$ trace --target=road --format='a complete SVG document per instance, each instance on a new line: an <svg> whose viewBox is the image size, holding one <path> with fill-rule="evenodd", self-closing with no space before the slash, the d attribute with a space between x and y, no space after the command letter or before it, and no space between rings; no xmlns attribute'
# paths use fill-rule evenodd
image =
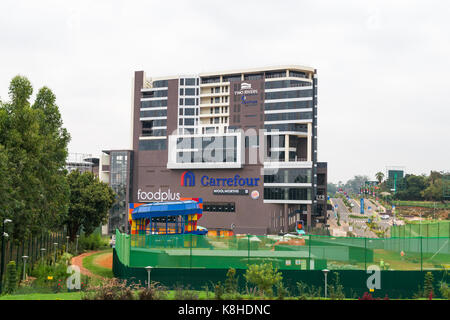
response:
<svg viewBox="0 0 450 320"><path fill-rule="evenodd" d="M375 201L371 199L364 199L364 205L365 209L364 216L368 216L368 217L374 214L378 217L381 215L385 215L385 208L380 205ZM393 218L392 216L385 220L380 218L377 222L379 226L383 229L389 229L393 224ZM351 199L357 208L358 214L360 211L360 201L354 200L356 199ZM369 210L369 207L371 207L371 210ZM379 211L379 213L376 212Z"/></svg>
<svg viewBox="0 0 450 320"><path fill-rule="evenodd" d="M341 226L337 226L337 219L334 214L330 214L330 221L334 222L329 225L333 225L340 230L345 231L350 231L350 226L353 233L358 237L377 237L372 231L370 231L366 224L369 215L360 215L359 210L359 205L355 204L352 208L351 213L347 208L341 198L332 198L331 201L334 208L337 203L338 207L338 212L340 219ZM363 219L355 218L350 216L360 216L365 218Z"/></svg>

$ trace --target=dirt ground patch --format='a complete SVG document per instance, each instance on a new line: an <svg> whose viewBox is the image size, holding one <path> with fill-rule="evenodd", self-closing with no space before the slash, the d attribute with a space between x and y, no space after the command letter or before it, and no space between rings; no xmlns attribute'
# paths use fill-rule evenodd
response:
<svg viewBox="0 0 450 320"><path fill-rule="evenodd" d="M426 218L431 217L429 218L444 219L449 219L450 217L450 210L448 209L438 209L434 210L433 208L413 207L405 207L401 206L403 207L397 207L396 209L399 214L407 216L413 216L417 217L422 216L422 218Z"/></svg>
<svg viewBox="0 0 450 320"><path fill-rule="evenodd" d="M88 252L72 258L72 265L75 265L79 267L80 269L81 274L83 274L88 276L92 276L99 277L95 275L90 271L83 267L82 260L86 257L101 251L94 251L92 252Z"/></svg>
<svg viewBox="0 0 450 320"><path fill-rule="evenodd" d="M112 269L112 263L113 258L112 253L105 253L107 254L103 254L95 258L94 263L99 266L104 268L111 269Z"/></svg>

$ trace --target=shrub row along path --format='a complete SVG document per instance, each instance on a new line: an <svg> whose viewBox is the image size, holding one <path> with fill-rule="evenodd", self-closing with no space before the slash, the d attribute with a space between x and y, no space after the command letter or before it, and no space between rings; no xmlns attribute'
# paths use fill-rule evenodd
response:
<svg viewBox="0 0 450 320"><path fill-rule="evenodd" d="M83 259L88 256L101 252L102 251L94 251L90 252L84 253L83 254L73 257L71 261L72 265L75 265L79 267L80 269L81 274L91 277L102 278L104 277L102 277L93 273L87 269L83 267Z"/></svg>

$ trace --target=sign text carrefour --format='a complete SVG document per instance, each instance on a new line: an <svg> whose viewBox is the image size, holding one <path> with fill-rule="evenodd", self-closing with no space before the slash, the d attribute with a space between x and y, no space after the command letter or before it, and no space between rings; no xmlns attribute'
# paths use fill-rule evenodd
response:
<svg viewBox="0 0 450 320"><path fill-rule="evenodd" d="M260 178L255 178L241 177L238 173L234 177L226 178L216 178L210 177L206 175L203 175L200 180L201 185L205 187L212 186L232 187L245 186L258 186L258 182L260 181ZM187 186L191 187L195 186L195 174L191 171L184 171L181 176L181 186Z"/></svg>

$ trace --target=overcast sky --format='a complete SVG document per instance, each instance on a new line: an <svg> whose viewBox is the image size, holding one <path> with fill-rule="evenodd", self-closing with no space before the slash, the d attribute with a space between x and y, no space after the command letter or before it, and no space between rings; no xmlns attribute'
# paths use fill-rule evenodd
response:
<svg viewBox="0 0 450 320"><path fill-rule="evenodd" d="M328 161L329 182L345 181L357 173L371 176L389 166L404 166L407 172L419 174L435 170L450 170L450 4L446 1L242 1L79 1L21 1L0 0L0 98L7 101L9 81L17 74L26 75L36 90L46 84L56 94L65 126L73 137L68 151L100 155L101 150L131 148L131 85L134 70L144 70L149 77L290 64L310 66L318 70L319 83L318 100L318 161Z"/></svg>

